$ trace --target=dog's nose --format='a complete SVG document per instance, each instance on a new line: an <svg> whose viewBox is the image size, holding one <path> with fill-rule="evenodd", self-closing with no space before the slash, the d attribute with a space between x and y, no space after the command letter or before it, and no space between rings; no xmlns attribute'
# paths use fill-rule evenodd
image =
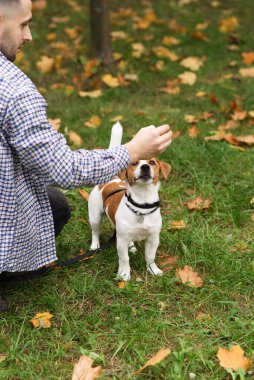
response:
<svg viewBox="0 0 254 380"><path fill-rule="evenodd" d="M142 172L150 172L150 166L148 164L143 164L143 166L142 164L140 168Z"/></svg>

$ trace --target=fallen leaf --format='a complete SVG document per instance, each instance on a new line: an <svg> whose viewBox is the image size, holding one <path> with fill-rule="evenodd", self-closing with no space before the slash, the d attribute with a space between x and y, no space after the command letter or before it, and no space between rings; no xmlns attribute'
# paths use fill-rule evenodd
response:
<svg viewBox="0 0 254 380"><path fill-rule="evenodd" d="M244 136L234 136L234 138L237 142L245 144L250 145L254 144L254 135L248 135Z"/></svg>
<svg viewBox="0 0 254 380"><path fill-rule="evenodd" d="M99 88L98 90L88 91L79 91L79 95L80 97L84 97L97 98L103 95L102 91Z"/></svg>
<svg viewBox="0 0 254 380"><path fill-rule="evenodd" d="M161 71L163 71L165 68L165 62L161 60L160 60L156 62L155 66L156 70Z"/></svg>
<svg viewBox="0 0 254 380"><path fill-rule="evenodd" d="M248 114L251 118L254 118L254 111L249 111Z"/></svg>
<svg viewBox="0 0 254 380"><path fill-rule="evenodd" d="M117 283L117 287L121 289L124 289L126 287L126 283L123 281L121 281Z"/></svg>
<svg viewBox="0 0 254 380"><path fill-rule="evenodd" d="M160 266L163 270L164 271L171 270L175 268L177 261L178 260L174 257L168 256L170 257L164 258L162 258L158 260L159 267Z"/></svg>
<svg viewBox="0 0 254 380"><path fill-rule="evenodd" d="M181 229L185 229L186 228L186 224L185 224L184 220L179 220L181 221L171 221L169 227L171 229L175 229L177 230Z"/></svg>
<svg viewBox="0 0 254 380"><path fill-rule="evenodd" d="M189 72L185 72L183 73L178 75L178 77L180 80L182 84L190 85L190 86L194 85L197 79L197 75L195 73Z"/></svg>
<svg viewBox="0 0 254 380"><path fill-rule="evenodd" d="M239 22L237 18L233 16L233 17L226 18L221 20L220 22L219 31L222 33L226 34L230 33L234 31L238 28L239 24Z"/></svg>
<svg viewBox="0 0 254 380"><path fill-rule="evenodd" d="M123 116L119 115L116 116L110 119L110 121L114 122L121 121L123 120Z"/></svg>
<svg viewBox="0 0 254 380"><path fill-rule="evenodd" d="M45 313L37 313L34 318L33 317L30 321L33 325L34 327L39 328L50 328L51 326L51 324L50 319L54 316L48 312L43 312Z"/></svg>
<svg viewBox="0 0 254 380"><path fill-rule="evenodd" d="M131 74L125 73L127 74L124 74L123 78L125 78L123 79L127 81L131 81L138 82L139 80L138 75L133 73Z"/></svg>
<svg viewBox="0 0 254 380"><path fill-rule="evenodd" d="M201 132L200 129L198 129L196 125L194 125L190 128L188 128L189 137L192 138L193 138L197 137L200 133Z"/></svg>
<svg viewBox="0 0 254 380"><path fill-rule="evenodd" d="M135 372L135 375L139 374L142 371L147 367L150 366L152 366L159 363L167 356L171 353L171 350L169 348L165 348L160 350L152 357L152 358L148 360L142 368Z"/></svg>
<svg viewBox="0 0 254 380"><path fill-rule="evenodd" d="M194 71L198 71L203 64L203 59L196 57L190 56L190 57L183 59L180 63L180 65L184 67Z"/></svg>
<svg viewBox="0 0 254 380"><path fill-rule="evenodd" d="M69 138L72 143L78 147L82 147L81 146L83 142L83 139L75 132L70 130L68 134Z"/></svg>
<svg viewBox="0 0 254 380"><path fill-rule="evenodd" d="M39 60L36 64L37 68L43 73L46 74L51 72L54 66L54 59L47 56L42 56L40 62Z"/></svg>
<svg viewBox="0 0 254 380"><path fill-rule="evenodd" d="M254 61L254 52L243 52L242 55L244 64L252 64Z"/></svg>
<svg viewBox="0 0 254 380"><path fill-rule="evenodd" d="M192 211L195 210L200 210L207 209L209 208L211 204L211 200L208 198L206 198L204 199L199 196L194 199L195 200L190 200L185 203L188 209Z"/></svg>
<svg viewBox="0 0 254 380"><path fill-rule="evenodd" d="M211 316L208 314L201 311L199 311L197 317L195 318L202 322L203 321L207 320L211 320Z"/></svg>
<svg viewBox="0 0 254 380"><path fill-rule="evenodd" d="M180 44L180 40L174 37L168 36L164 36L162 40L162 44L165 45L176 45Z"/></svg>
<svg viewBox="0 0 254 380"><path fill-rule="evenodd" d="M196 117L196 116L188 114L189 115L185 115L184 118L184 120L188 123L192 124L193 123L197 123L199 120L200 119Z"/></svg>
<svg viewBox="0 0 254 380"><path fill-rule="evenodd" d="M89 197L90 196L88 192L84 190L79 188L78 191L81 196L84 200L88 201Z"/></svg>
<svg viewBox="0 0 254 380"><path fill-rule="evenodd" d="M51 125L52 125L54 129L58 131L60 129L61 125L61 119L59 118L55 119L51 119L49 118L48 120Z"/></svg>
<svg viewBox="0 0 254 380"><path fill-rule="evenodd" d="M243 110L235 110L233 114L232 115L232 119L236 121L239 120L245 120L243 119L247 118L248 114L247 111Z"/></svg>
<svg viewBox="0 0 254 380"><path fill-rule="evenodd" d="M243 68L239 69L239 72L241 76L246 77L254 77L254 67L249 67L251 68Z"/></svg>
<svg viewBox="0 0 254 380"><path fill-rule="evenodd" d="M101 120L99 116L95 115L93 115L89 120L84 123L85 125L86 126L90 128L94 129L98 128L101 123Z"/></svg>
<svg viewBox="0 0 254 380"><path fill-rule="evenodd" d="M205 30L208 26L208 22L204 22L202 23L198 23L195 28L196 30L200 31Z"/></svg>
<svg viewBox="0 0 254 380"><path fill-rule="evenodd" d="M174 62L178 60L179 58L176 54L165 47L163 46L157 46L159 47L154 47L152 50L157 57L162 58L167 58L172 61Z"/></svg>
<svg viewBox="0 0 254 380"><path fill-rule="evenodd" d="M221 348L220 347L216 355L218 358L222 367L228 369L232 369L235 371L241 369L245 372L248 370L251 364L251 360L248 358L244 357L244 352L239 345L235 345L237 346L232 346L229 350Z"/></svg>
<svg viewBox="0 0 254 380"><path fill-rule="evenodd" d="M0 353L0 363L6 360L7 356L4 354Z"/></svg>
<svg viewBox="0 0 254 380"><path fill-rule="evenodd" d="M203 41L205 42L209 41L208 37L201 31L195 31L193 32L192 33L192 37L199 41Z"/></svg>
<svg viewBox="0 0 254 380"><path fill-rule="evenodd" d="M112 88L118 87L120 85L119 80L117 77L114 77L110 74L106 74L104 75L103 75L102 79L103 83L104 83L108 86Z"/></svg>
<svg viewBox="0 0 254 380"><path fill-rule="evenodd" d="M198 91L198 93L197 91L195 95L198 97L202 97L206 96L206 92L202 91Z"/></svg>
<svg viewBox="0 0 254 380"><path fill-rule="evenodd" d="M203 282L201 278L199 277L197 272L194 272L191 266L185 265L183 269L178 268L177 270L176 268L176 277L181 279L182 283L187 285L191 287L201 287L203 286Z"/></svg>
<svg viewBox="0 0 254 380"><path fill-rule="evenodd" d="M45 0L37 0L32 2L32 12L40 11L45 9L47 6L47 1Z"/></svg>
<svg viewBox="0 0 254 380"><path fill-rule="evenodd" d="M91 358L85 355L82 355L79 360L77 364L75 364L74 369L72 376L72 380L93 380L99 377L102 371L102 367L100 366L96 367L92 367L93 361Z"/></svg>

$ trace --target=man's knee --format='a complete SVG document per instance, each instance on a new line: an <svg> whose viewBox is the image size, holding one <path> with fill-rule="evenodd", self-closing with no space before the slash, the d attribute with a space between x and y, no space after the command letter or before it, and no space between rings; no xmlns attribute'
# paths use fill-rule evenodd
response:
<svg viewBox="0 0 254 380"><path fill-rule="evenodd" d="M52 211L53 219L54 220L55 236L58 236L67 222L68 222L71 216L71 210L66 197L65 196L61 191L53 187L48 187L47 190L48 195Z"/></svg>

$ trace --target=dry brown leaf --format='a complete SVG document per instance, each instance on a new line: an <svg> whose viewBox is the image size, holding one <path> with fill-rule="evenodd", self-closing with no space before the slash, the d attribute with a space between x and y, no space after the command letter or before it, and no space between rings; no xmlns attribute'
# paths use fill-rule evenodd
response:
<svg viewBox="0 0 254 380"><path fill-rule="evenodd" d="M251 359L247 358L244 356L244 352L239 345L235 345L237 346L232 346L229 350L221 348L220 347L216 355L218 358L222 367L228 369L232 369L235 371L241 369L246 372L249 368L251 364Z"/></svg>
<svg viewBox="0 0 254 380"><path fill-rule="evenodd" d="M92 367L93 361L91 358L85 355L82 355L79 360L77 364L75 364L74 369L72 376L72 380L93 380L99 377L102 371L102 367L100 366L96 367Z"/></svg>
<svg viewBox="0 0 254 380"><path fill-rule="evenodd" d="M58 131L60 129L61 125L61 119L59 118L55 119L51 119L49 118L48 120L51 125L52 125L54 129Z"/></svg>
<svg viewBox="0 0 254 380"><path fill-rule="evenodd" d="M190 85L190 86L194 85L197 79L197 75L195 73L189 72L185 72L183 73L178 75L178 77L180 80L182 84Z"/></svg>
<svg viewBox="0 0 254 380"><path fill-rule="evenodd" d="M137 58L141 57L141 55L145 54L147 50L143 43L132 43L133 52L132 55Z"/></svg>
<svg viewBox="0 0 254 380"><path fill-rule="evenodd" d="M107 74L103 75L102 79L103 83L104 83L108 86L112 88L115 88L119 86L120 85L119 80L117 77L114 77L110 74Z"/></svg>
<svg viewBox="0 0 254 380"><path fill-rule="evenodd" d="M220 23L219 31L222 33L226 34L230 33L234 31L238 28L239 24L239 22L237 18L233 16L232 17L226 18L221 20Z"/></svg>
<svg viewBox="0 0 254 380"><path fill-rule="evenodd" d="M54 66L54 59L47 56L42 56L40 61L37 62L36 65L39 70L43 73L46 74L51 72Z"/></svg>
<svg viewBox="0 0 254 380"><path fill-rule="evenodd" d="M84 97L97 98L103 95L102 91L99 89L91 91L79 91L79 95L80 97Z"/></svg>
<svg viewBox="0 0 254 380"><path fill-rule="evenodd" d="M48 312L43 312L45 313L37 313L34 318L33 317L30 321L33 325L34 327L39 328L50 328L51 326L51 324L50 319L54 316Z"/></svg>
<svg viewBox="0 0 254 380"><path fill-rule="evenodd" d="M35 0L37 1L33 1L32 4L32 12L40 11L46 8L47 6L47 1L45 0Z"/></svg>
<svg viewBox="0 0 254 380"><path fill-rule="evenodd" d="M234 136L234 139L238 142L244 144L250 145L254 144L254 135L248 135L244 136Z"/></svg>
<svg viewBox="0 0 254 380"><path fill-rule="evenodd" d="M124 289L126 287L126 283L123 281L121 281L117 283L117 287L121 289Z"/></svg>
<svg viewBox="0 0 254 380"><path fill-rule="evenodd" d="M178 268L177 270L176 268L176 277L181 279L182 283L187 285L191 287L201 287L203 286L203 282L201 278L199 277L197 272L194 272L191 266L185 265L183 269Z"/></svg>
<svg viewBox="0 0 254 380"><path fill-rule="evenodd" d="M194 71L198 71L203 64L203 59L196 57L191 56L186 58L181 61L180 65L184 67Z"/></svg>
<svg viewBox="0 0 254 380"><path fill-rule="evenodd" d="M83 139L75 132L70 130L68 134L70 140L75 146L80 147L81 147L82 143L83 143Z"/></svg>
<svg viewBox="0 0 254 380"><path fill-rule="evenodd" d="M254 61L254 52L243 52L242 55L244 64L252 64Z"/></svg>
<svg viewBox="0 0 254 380"><path fill-rule="evenodd" d="M201 31L195 31L193 32L192 33L192 37L199 41L203 41L205 42L209 41L208 37Z"/></svg>
<svg viewBox="0 0 254 380"><path fill-rule="evenodd" d="M203 91L198 91L198 93L197 91L195 95L198 97L202 97L206 96L207 93Z"/></svg>
<svg viewBox="0 0 254 380"><path fill-rule="evenodd" d="M185 203L188 209L192 211L195 210L200 210L207 209L210 207L211 203L211 199L209 198L203 198L199 196L194 199L195 200L190 200Z"/></svg>
<svg viewBox="0 0 254 380"><path fill-rule="evenodd" d="M159 267L160 266L163 270L164 271L171 270L175 268L177 262L177 258L169 256L170 257L165 258L165 257L158 260Z"/></svg>
<svg viewBox="0 0 254 380"><path fill-rule="evenodd" d="M175 229L177 230L181 229L185 229L186 228L186 224L185 224L184 220L179 220L181 221L171 221L169 227L171 229Z"/></svg>
<svg viewBox="0 0 254 380"><path fill-rule="evenodd" d="M199 118L193 115L187 114L189 115L185 115L184 118L184 120L188 123L192 124L193 123L197 123L199 120Z"/></svg>
<svg viewBox="0 0 254 380"><path fill-rule="evenodd" d="M239 72L241 76L246 77L254 77L254 67L249 67L251 68L243 68L239 69Z"/></svg>
<svg viewBox="0 0 254 380"><path fill-rule="evenodd" d="M248 112L244 110L238 110L236 109L232 115L232 119L236 121L239 120L243 120L247 118L248 114Z"/></svg>
<svg viewBox="0 0 254 380"><path fill-rule="evenodd" d="M218 126L218 130L222 131L227 130L231 130L237 128L239 124L235 121L234 120L230 120L225 124L221 124L223 125Z"/></svg>
<svg viewBox="0 0 254 380"><path fill-rule="evenodd" d="M5 359L6 361L7 356L4 354L0 353L0 363L4 361Z"/></svg>
<svg viewBox="0 0 254 380"><path fill-rule="evenodd" d="M88 192L84 190L79 188L79 190L78 188L79 193L84 200L88 201L89 197L90 196Z"/></svg>
<svg viewBox="0 0 254 380"><path fill-rule="evenodd" d="M84 123L85 125L86 126L90 128L95 129L99 127L101 123L101 120L99 116L95 115L93 115L89 120Z"/></svg>
<svg viewBox="0 0 254 380"><path fill-rule="evenodd" d="M197 319L202 322L202 321L211 320L211 316L208 314L201 311L199 311L197 316L196 319Z"/></svg>
<svg viewBox="0 0 254 380"><path fill-rule="evenodd" d="M168 348L163 348L165 349L160 349L152 358L148 360L142 368L135 372L135 375L139 374L142 370L143 371L146 367L155 365L159 363L167 356L171 353L171 350Z"/></svg>
<svg viewBox="0 0 254 380"><path fill-rule="evenodd" d="M176 45L180 44L180 40L174 37L166 36L164 36L162 40L162 44L165 45Z"/></svg>
<svg viewBox="0 0 254 380"><path fill-rule="evenodd" d="M200 129L198 129L196 125L194 125L190 128L188 128L189 137L192 138L193 138L197 137L200 133L201 132Z"/></svg>
<svg viewBox="0 0 254 380"><path fill-rule="evenodd" d="M179 58L176 54L165 47L163 46L157 46L159 47L154 47L152 50L157 57L160 58L167 58L174 62L178 60Z"/></svg>
<svg viewBox="0 0 254 380"><path fill-rule="evenodd" d="M208 22L204 22L202 23L198 23L195 28L196 30L200 31L205 30L208 26Z"/></svg>

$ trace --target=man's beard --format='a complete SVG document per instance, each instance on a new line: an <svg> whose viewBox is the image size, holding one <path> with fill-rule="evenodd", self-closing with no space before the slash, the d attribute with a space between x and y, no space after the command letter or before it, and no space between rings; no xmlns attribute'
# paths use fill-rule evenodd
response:
<svg viewBox="0 0 254 380"><path fill-rule="evenodd" d="M5 56L9 61L13 62L16 58L17 51L16 47L12 41L11 37L10 39L10 34L7 29L6 31L3 31L1 38L0 46L0 50Z"/></svg>

